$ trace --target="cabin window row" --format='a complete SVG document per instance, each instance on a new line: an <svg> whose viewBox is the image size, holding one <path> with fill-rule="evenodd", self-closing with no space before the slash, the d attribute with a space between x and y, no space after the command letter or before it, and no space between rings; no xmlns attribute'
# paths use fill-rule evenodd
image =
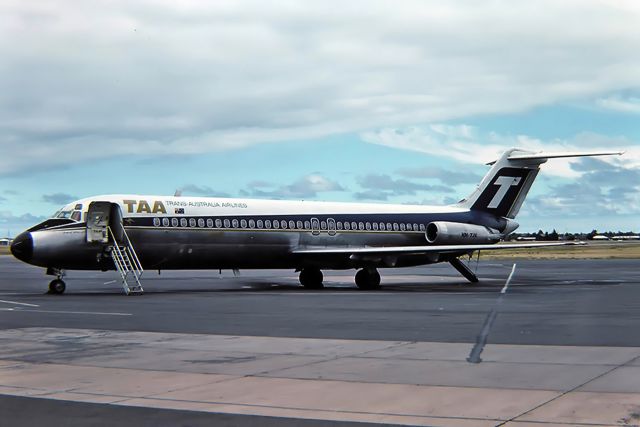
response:
<svg viewBox="0 0 640 427"><path fill-rule="evenodd" d="M219 219L189 218L153 218L153 225L157 227L161 226L168 227L216 228L253 229L276 229L305 230L310 231L312 228L310 220L300 221L289 220L235 219ZM415 223L377 222L335 221L331 228L340 231L373 231L425 231L425 225ZM319 229L325 231L328 229L328 222L322 219L319 223Z"/></svg>

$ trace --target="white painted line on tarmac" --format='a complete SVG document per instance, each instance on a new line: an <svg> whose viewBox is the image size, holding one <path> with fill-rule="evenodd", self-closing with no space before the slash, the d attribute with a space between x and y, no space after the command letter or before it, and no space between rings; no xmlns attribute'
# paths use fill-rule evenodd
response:
<svg viewBox="0 0 640 427"><path fill-rule="evenodd" d="M501 294L505 294L507 290L511 280L514 274L516 267L516 263L514 263L510 274L504 286L501 291Z"/></svg>
<svg viewBox="0 0 640 427"><path fill-rule="evenodd" d="M13 304L17 305L21 305L31 307L39 307L39 305L34 304L24 303L13 301L4 300L0 300L0 303Z"/></svg>
<svg viewBox="0 0 640 427"><path fill-rule="evenodd" d="M63 314L95 315L120 316L132 316L132 313L106 312L96 312L74 311L64 311L46 310L28 309L14 308L4 309L0 308L1 311L26 312L40 313Z"/></svg>

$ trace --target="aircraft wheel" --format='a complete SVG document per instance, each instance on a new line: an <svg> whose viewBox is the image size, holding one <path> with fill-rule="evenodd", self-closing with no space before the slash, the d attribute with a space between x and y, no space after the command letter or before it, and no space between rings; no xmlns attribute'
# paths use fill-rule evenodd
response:
<svg viewBox="0 0 640 427"><path fill-rule="evenodd" d="M301 285L307 289L323 289L323 276L322 272L318 269L311 269L307 268L302 270L300 274L299 279Z"/></svg>
<svg viewBox="0 0 640 427"><path fill-rule="evenodd" d="M356 273L355 278L355 282L359 289L368 290L379 289L381 280L380 275L376 269L361 269Z"/></svg>
<svg viewBox="0 0 640 427"><path fill-rule="evenodd" d="M66 288L66 285L64 281L60 279L55 279L50 282L49 287L49 293L54 294L63 294Z"/></svg>

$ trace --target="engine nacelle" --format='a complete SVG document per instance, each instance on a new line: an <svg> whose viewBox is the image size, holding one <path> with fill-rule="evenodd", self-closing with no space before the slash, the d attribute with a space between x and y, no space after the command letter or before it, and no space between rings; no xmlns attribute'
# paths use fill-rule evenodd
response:
<svg viewBox="0 0 640 427"><path fill-rule="evenodd" d="M461 223L440 221L428 223L425 234L427 241L432 244L477 244L494 243L500 240L503 235L497 230L488 227L477 225Z"/></svg>

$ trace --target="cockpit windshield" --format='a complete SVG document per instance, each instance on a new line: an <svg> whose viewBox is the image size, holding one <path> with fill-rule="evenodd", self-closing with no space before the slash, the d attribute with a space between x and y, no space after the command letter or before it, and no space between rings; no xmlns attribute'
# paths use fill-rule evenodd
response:
<svg viewBox="0 0 640 427"><path fill-rule="evenodd" d="M60 219L70 219L74 221L81 221L82 217L82 204L77 204L73 209L66 207L55 212L51 218Z"/></svg>
<svg viewBox="0 0 640 427"><path fill-rule="evenodd" d="M66 219L71 217L72 211L70 210L58 210L53 216L53 218L61 218Z"/></svg>

